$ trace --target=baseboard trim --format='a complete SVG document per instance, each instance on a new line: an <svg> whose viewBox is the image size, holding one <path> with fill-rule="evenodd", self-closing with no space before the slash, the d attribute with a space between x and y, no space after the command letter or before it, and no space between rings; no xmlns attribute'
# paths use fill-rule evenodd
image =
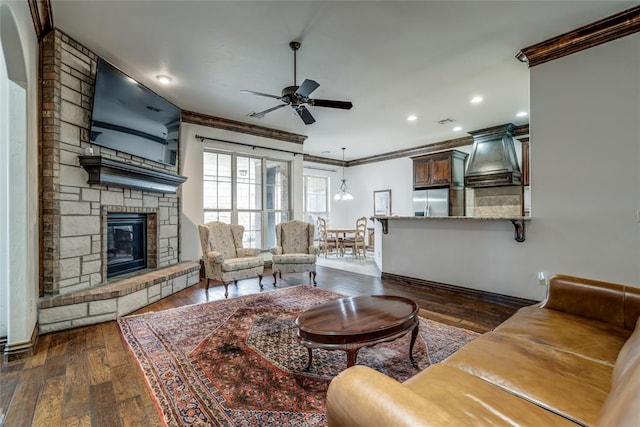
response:
<svg viewBox="0 0 640 427"><path fill-rule="evenodd" d="M517 308L538 303L538 301L496 293L469 288L461 286L448 284L410 277L389 273L382 272L382 280L389 280L398 282L404 285L425 288L445 290L449 292L453 292L473 298L510 307Z"/></svg>
<svg viewBox="0 0 640 427"><path fill-rule="evenodd" d="M37 342L39 326L37 322L36 322L29 341L13 344L6 344L6 338L3 353L3 363L7 363L27 358L33 356Z"/></svg>

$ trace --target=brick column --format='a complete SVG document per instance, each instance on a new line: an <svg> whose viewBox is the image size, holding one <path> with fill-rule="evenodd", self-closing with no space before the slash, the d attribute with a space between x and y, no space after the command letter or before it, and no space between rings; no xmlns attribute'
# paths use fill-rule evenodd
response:
<svg viewBox="0 0 640 427"><path fill-rule="evenodd" d="M60 41L56 31L52 31L45 36L42 42L41 58L42 62L42 112L40 150L41 208L40 229L42 245L41 256L41 274L42 288L45 294L52 295L57 293L57 285L60 276L59 265L60 210L59 189L59 155L61 92L60 66L61 62Z"/></svg>

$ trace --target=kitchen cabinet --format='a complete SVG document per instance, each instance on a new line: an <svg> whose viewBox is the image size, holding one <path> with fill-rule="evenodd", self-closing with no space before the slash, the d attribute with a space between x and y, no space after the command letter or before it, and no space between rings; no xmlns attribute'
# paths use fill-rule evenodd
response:
<svg viewBox="0 0 640 427"><path fill-rule="evenodd" d="M435 185L448 185L450 182L450 177L451 165L449 157L438 154L439 155L427 156L424 158L414 159L414 187L425 187Z"/></svg>
<svg viewBox="0 0 640 427"><path fill-rule="evenodd" d="M455 216L463 216L465 211L464 198L464 170L467 153L456 150L450 150L422 156L413 157L413 190L422 190L436 188L445 188L449 190L448 204L449 206L448 215Z"/></svg>
<svg viewBox="0 0 640 427"><path fill-rule="evenodd" d="M414 178L413 182L414 189L432 187L440 187L450 185L463 186L464 174L464 164L467 154L456 150L447 151L413 158Z"/></svg>

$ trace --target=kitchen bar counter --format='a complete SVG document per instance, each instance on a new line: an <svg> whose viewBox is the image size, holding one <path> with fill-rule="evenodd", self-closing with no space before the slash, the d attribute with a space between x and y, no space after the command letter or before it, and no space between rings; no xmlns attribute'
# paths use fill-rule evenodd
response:
<svg viewBox="0 0 640 427"><path fill-rule="evenodd" d="M527 221L531 220L531 217L516 216L512 217L492 217L470 216L404 216L389 216L385 217L373 217L374 219L397 220L510 220L522 220Z"/></svg>
<svg viewBox="0 0 640 427"><path fill-rule="evenodd" d="M372 220L381 222L383 234L388 234L388 222L391 220L406 220L417 221L440 220L454 221L458 220L469 221L509 221L515 226L514 239L518 242L525 242L525 222L531 220L531 216L499 217L467 216L388 216L384 217L371 217Z"/></svg>

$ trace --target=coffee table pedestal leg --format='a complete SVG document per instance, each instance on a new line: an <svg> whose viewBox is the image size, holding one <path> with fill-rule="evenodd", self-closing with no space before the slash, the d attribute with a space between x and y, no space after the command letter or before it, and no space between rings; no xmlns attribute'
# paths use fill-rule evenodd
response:
<svg viewBox="0 0 640 427"><path fill-rule="evenodd" d="M358 349L349 349L351 350L346 350L347 352L347 368L348 368L355 365L356 364Z"/></svg>
<svg viewBox="0 0 640 427"><path fill-rule="evenodd" d="M312 349L309 347L307 347L308 353L308 363L306 367L304 369L305 371L309 371L310 368L312 363Z"/></svg>
<svg viewBox="0 0 640 427"><path fill-rule="evenodd" d="M417 368L417 365L414 359L413 354L413 349L419 330L419 322L418 322L412 331L410 346L409 353L410 360L413 366Z"/></svg>

